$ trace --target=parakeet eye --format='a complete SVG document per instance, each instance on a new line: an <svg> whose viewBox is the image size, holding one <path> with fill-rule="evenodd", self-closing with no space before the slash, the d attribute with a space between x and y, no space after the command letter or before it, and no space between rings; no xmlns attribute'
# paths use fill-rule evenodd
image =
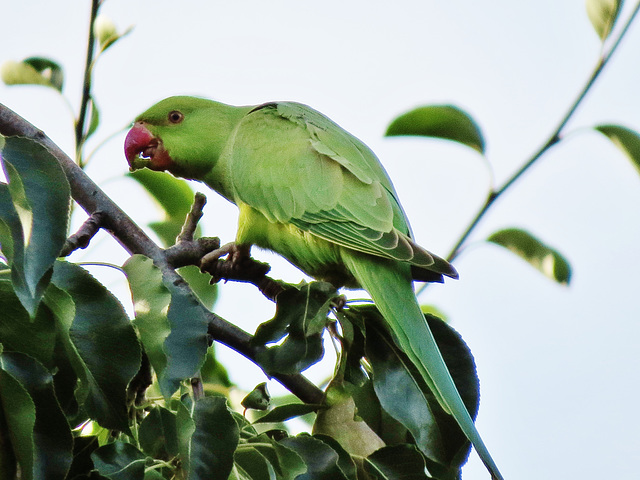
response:
<svg viewBox="0 0 640 480"><path fill-rule="evenodd" d="M169 122L176 124L181 122L184 118L184 114L179 111L176 110L172 111L168 114L168 118Z"/></svg>

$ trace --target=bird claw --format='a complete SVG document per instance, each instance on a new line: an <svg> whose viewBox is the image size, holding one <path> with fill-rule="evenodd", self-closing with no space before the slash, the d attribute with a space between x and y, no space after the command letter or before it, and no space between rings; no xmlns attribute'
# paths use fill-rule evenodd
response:
<svg viewBox="0 0 640 480"><path fill-rule="evenodd" d="M250 246L237 244L232 242L212 251L204 256L200 263L200 271L208 273L212 276L211 283L217 283L223 278L242 281L250 281L255 278L266 275L270 268L267 264L262 263L255 260L250 256ZM226 256L226 260L221 259Z"/></svg>

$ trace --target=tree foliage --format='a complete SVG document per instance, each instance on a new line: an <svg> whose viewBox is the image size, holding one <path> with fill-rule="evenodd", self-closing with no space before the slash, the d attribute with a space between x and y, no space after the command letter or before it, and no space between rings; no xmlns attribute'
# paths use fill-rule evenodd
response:
<svg viewBox="0 0 640 480"><path fill-rule="evenodd" d="M196 266L203 255L220 245L217 239L201 237L197 223L205 200L182 181L156 172L140 171L132 175L159 204L165 217L148 226L164 244L160 249L84 174L86 140L95 134L101 118L91 89L93 66L102 53L127 35L98 13L100 2L94 0L81 106L75 121L76 158L72 161L36 128L0 104L1 164L8 182L0 186L0 477L28 479L95 479L132 480L229 478L234 479L457 479L471 445L412 366L372 304L343 301L333 286L320 282L289 284L266 277L267 267L246 273L229 272L225 279L250 282L276 303L276 314L250 335L212 312L218 290ZM591 78L549 140L503 185L488 192L486 201L448 256L452 262L467 244L468 237L495 200L561 139L567 123L624 35L638 7L608 49L604 49L619 15L620 1L588 0L588 16L603 43L603 51ZM426 105L406 112L391 122L386 134L431 137L460 143L484 155L484 136L477 122L455 105ZM135 317L130 319L119 299L81 266L64 259L74 248L85 248L100 227L110 231L131 255L121 269L129 284ZM436 315L424 314L468 409L475 419L479 404L479 383L472 354L458 333ZM572 269L563 255L530 233L513 226L494 233L485 240L514 253L557 283L568 284ZM232 386L225 367L215 359L214 341L228 345L258 364L268 377L277 378L295 397L272 399L262 383L239 404L230 395ZM7 61L1 69L5 84L33 84L64 92L63 66L44 57L31 57L19 62ZM333 377L322 391L300 373L322 359L327 331L340 350ZM607 124L593 127L620 148L637 169L640 164L640 135L621 125ZM69 218L76 203L89 215L81 230L69 236ZM314 423L310 433L292 434L286 422L295 417Z"/></svg>

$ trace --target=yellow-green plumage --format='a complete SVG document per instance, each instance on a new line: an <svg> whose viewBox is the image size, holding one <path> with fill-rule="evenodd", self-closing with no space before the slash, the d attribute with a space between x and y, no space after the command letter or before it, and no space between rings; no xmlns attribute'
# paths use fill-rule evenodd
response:
<svg viewBox="0 0 640 480"><path fill-rule="evenodd" d="M411 238L409 225L390 180L374 153L361 142L324 116L307 106L288 102L267 104L255 107L235 107L194 97L172 97L161 102L139 116L125 148L131 165L168 170L177 175L202 181L239 207L240 213L236 243L257 246L277 252L312 277L330 282L337 286L361 287L368 291L389 325L399 345L417 367L445 410L453 415L495 478L501 478L459 395L421 312L412 287L412 277L439 282L444 275L456 278L458 274L449 263L415 244ZM135 139L143 129L161 142L145 161L136 154L144 150ZM141 131L131 135L138 125Z"/></svg>

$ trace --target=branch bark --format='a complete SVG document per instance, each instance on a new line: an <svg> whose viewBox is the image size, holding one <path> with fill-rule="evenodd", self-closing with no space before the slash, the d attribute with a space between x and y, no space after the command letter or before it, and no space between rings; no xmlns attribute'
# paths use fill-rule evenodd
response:
<svg viewBox="0 0 640 480"><path fill-rule="evenodd" d="M142 254L152 259L154 263L162 272L164 278L197 301L189 286L175 270L164 251L143 232L132 219L97 186L74 161L70 158L42 131L2 104L0 104L0 134L7 136L19 136L31 139L46 147L59 162L69 182L74 200L90 215L100 212L102 219L102 225L122 246L129 254ZM237 351L257 364L256 355L259 349L251 345L251 335L207 309L198 301L201 308L207 313L209 320L209 333L216 340ZM323 403L324 393L302 375L278 375L273 377L304 402L315 404Z"/></svg>

